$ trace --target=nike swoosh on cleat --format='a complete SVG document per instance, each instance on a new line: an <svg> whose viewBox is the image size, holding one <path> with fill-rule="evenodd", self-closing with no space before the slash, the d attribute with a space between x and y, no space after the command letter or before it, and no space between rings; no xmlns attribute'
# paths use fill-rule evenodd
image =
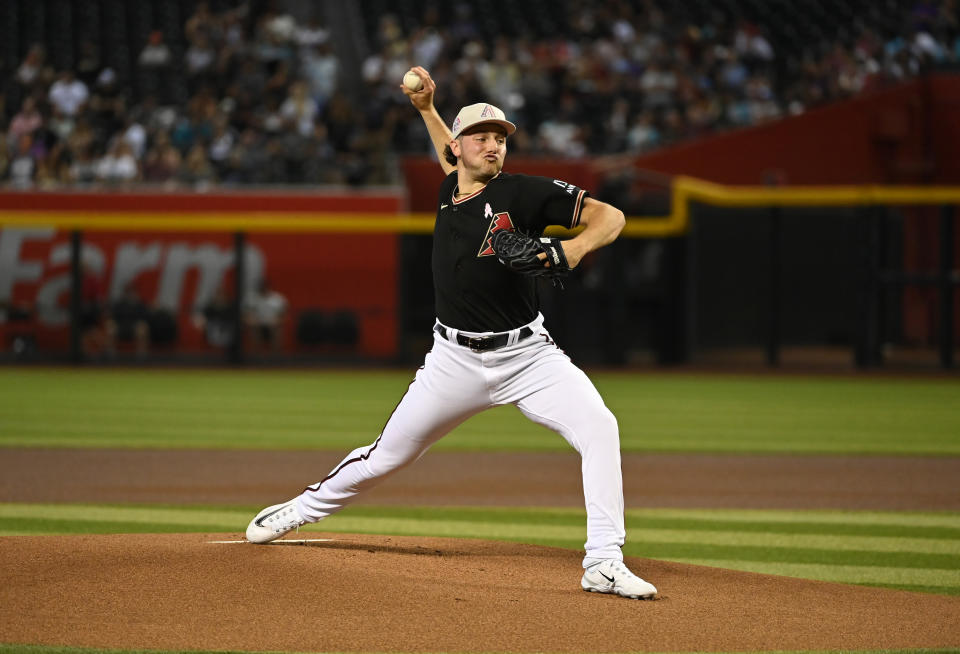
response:
<svg viewBox="0 0 960 654"><path fill-rule="evenodd" d="M283 510L284 507L281 508L276 510L270 513L263 516L256 521L255 522L256 526L263 527L263 521L276 514Z"/></svg>
<svg viewBox="0 0 960 654"><path fill-rule="evenodd" d="M599 571L598 572L599 574L606 579L611 583L615 583L615 578L606 576L605 574Z"/></svg>

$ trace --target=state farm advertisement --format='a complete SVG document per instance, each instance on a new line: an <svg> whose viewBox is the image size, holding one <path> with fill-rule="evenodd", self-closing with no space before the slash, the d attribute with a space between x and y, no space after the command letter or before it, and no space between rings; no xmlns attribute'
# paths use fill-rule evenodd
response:
<svg viewBox="0 0 960 654"><path fill-rule="evenodd" d="M280 341L283 352L346 349L363 356L391 357L397 349L397 236L389 234L255 233L246 235L243 267L247 289L254 289L264 281L285 300ZM94 277L106 303L117 302L125 293L135 293L147 306L168 311L176 320L176 336L167 346L181 353L212 349L196 318L221 295L232 294L236 266L233 234L228 233L166 232L90 232L83 233L81 254L85 273ZM24 309L29 312L38 350L67 351L70 342L71 252L70 233L45 226L0 228L0 307ZM332 344L312 331L328 315L354 324L353 338Z"/></svg>

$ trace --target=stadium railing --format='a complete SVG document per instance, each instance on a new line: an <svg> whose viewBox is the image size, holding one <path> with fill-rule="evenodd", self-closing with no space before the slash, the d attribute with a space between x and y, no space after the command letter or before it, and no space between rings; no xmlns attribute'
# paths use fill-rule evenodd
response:
<svg viewBox="0 0 960 654"><path fill-rule="evenodd" d="M690 228L693 209L697 204L734 209L767 209L770 221L771 279L767 310L766 359L771 366L779 363L780 332L779 307L784 292L778 280L781 209L802 207L811 208L849 207L864 209L862 215L868 222L868 235L863 253L850 253L861 257L862 267L857 339L855 344L854 361L859 368L883 363L880 333L879 297L886 286L934 286L939 289L939 363L944 368L954 367L954 335L955 290L960 286L960 271L955 268L955 231L956 207L960 202L960 186L906 186L866 185L774 187L768 186L727 186L685 176L677 176L672 180L672 212L664 221L673 234L686 234ZM938 264L936 272L907 272L883 268L879 250L879 219L871 210L889 207L930 207L940 207Z"/></svg>

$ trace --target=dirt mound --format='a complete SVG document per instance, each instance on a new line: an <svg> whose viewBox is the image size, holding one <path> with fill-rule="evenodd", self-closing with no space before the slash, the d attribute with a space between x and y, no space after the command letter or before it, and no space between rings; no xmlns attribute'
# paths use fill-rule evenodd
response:
<svg viewBox="0 0 960 654"><path fill-rule="evenodd" d="M308 538L328 541L265 546L210 542L240 540L237 534L0 537L0 564L2 568L0 642L126 648L304 651L561 652L862 649L960 646L960 598L890 591L629 558L631 567L661 589L660 600L641 602L579 591L579 553L560 549L485 541L309 533Z"/></svg>

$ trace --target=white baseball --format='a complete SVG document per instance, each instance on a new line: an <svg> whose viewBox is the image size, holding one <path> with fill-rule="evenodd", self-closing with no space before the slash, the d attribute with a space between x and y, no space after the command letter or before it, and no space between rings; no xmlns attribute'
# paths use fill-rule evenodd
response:
<svg viewBox="0 0 960 654"><path fill-rule="evenodd" d="M403 77L403 84L410 90L416 92L423 88L423 81L419 75L410 69Z"/></svg>

